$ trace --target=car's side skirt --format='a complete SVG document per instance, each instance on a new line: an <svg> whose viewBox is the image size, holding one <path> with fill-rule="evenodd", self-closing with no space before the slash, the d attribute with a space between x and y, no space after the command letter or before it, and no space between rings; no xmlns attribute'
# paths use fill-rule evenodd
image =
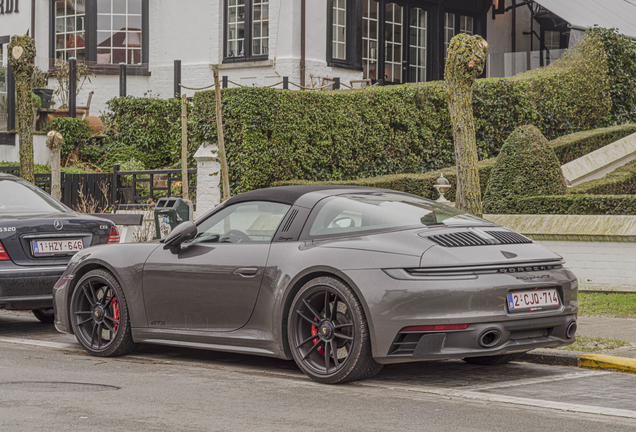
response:
<svg viewBox="0 0 636 432"><path fill-rule="evenodd" d="M176 330L168 330L141 328L132 328L133 340L138 343L146 343L180 347L249 354L288 359L284 352L273 348L276 344L269 340L265 340L252 334L248 335L239 331L231 332L233 336L229 336L228 332L207 332Z"/></svg>

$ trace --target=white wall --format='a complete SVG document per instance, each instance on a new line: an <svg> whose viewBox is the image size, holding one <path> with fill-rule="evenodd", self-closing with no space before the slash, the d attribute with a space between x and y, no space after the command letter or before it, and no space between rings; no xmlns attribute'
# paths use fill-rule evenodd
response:
<svg viewBox="0 0 636 432"><path fill-rule="evenodd" d="M34 163L43 165L50 164L50 151L46 144L46 135L33 135L34 159ZM19 166L19 137L16 133L15 138L15 145L0 145L0 162L14 162Z"/></svg>
<svg viewBox="0 0 636 432"><path fill-rule="evenodd" d="M174 60L182 60L182 84L196 88L213 84L213 73L211 65L221 64L223 53L223 0L185 0L177 6L174 0L151 0L150 5L149 76L128 76L127 94L140 97L145 94L167 98L172 96ZM283 76L288 76L291 82L300 84L300 0L271 0L269 12L270 18L269 60L256 64L222 64L220 74L228 76L229 80L245 85L265 86L281 81ZM310 83L310 75L325 77L340 77L343 83L363 77L361 72L328 67L326 61L326 24L327 0L311 0L307 3L306 20L306 83ZM91 115L97 115L104 111L106 102L119 94L118 75L99 75L86 82L78 98L78 105L84 105L90 91L94 91L91 107ZM48 0L36 0L37 22L36 37L38 50L37 65L43 68L48 68ZM20 12L23 23L14 25L9 33L30 23L30 14ZM50 78L49 87L54 88L57 82ZM189 97L195 93L190 90L183 90Z"/></svg>

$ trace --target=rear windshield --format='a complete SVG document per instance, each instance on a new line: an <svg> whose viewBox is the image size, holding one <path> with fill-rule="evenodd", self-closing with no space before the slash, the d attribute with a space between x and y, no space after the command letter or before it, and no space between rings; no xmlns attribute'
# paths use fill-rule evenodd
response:
<svg viewBox="0 0 636 432"><path fill-rule="evenodd" d="M25 214L45 214L57 212L69 212L66 208L36 186L22 182L10 180L0 180L0 215Z"/></svg>
<svg viewBox="0 0 636 432"><path fill-rule="evenodd" d="M477 217L451 207L426 199L407 195L387 193L357 193L341 195L326 199L313 220L309 235L314 236L325 236L368 231L444 224L481 225L490 223Z"/></svg>

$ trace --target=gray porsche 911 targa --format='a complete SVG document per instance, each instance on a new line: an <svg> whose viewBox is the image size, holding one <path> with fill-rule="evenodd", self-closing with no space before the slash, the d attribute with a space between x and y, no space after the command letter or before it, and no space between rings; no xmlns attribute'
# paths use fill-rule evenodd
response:
<svg viewBox="0 0 636 432"><path fill-rule="evenodd" d="M300 186L263 189L234 196L195 222L184 222L160 242L98 246L76 253L54 289L56 325L59 331L75 334L80 344L96 357L128 354L140 342L256 354L295 360L301 370L319 383L338 383L369 378L389 363L460 358L475 364L501 364L533 348L565 346L575 341L578 284L559 256L522 235L479 218L417 196L387 190L342 186Z"/></svg>

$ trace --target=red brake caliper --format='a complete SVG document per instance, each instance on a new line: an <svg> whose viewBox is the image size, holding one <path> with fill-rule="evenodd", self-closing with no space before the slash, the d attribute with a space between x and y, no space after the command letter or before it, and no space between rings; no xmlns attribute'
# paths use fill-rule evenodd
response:
<svg viewBox="0 0 636 432"><path fill-rule="evenodd" d="M120 311L118 303L116 298L113 298L112 302L113 314L113 318L118 321L119 321L120 317ZM114 329L117 330L118 326L119 325L115 323L114 325Z"/></svg>
<svg viewBox="0 0 636 432"><path fill-rule="evenodd" d="M318 331L316 326L312 324L311 329L311 335L314 336L318 335ZM322 355L324 355L324 344L317 349L317 351ZM318 343L319 339L320 338L316 338L312 340L314 344ZM314 317L314 321L317 321L317 317Z"/></svg>

